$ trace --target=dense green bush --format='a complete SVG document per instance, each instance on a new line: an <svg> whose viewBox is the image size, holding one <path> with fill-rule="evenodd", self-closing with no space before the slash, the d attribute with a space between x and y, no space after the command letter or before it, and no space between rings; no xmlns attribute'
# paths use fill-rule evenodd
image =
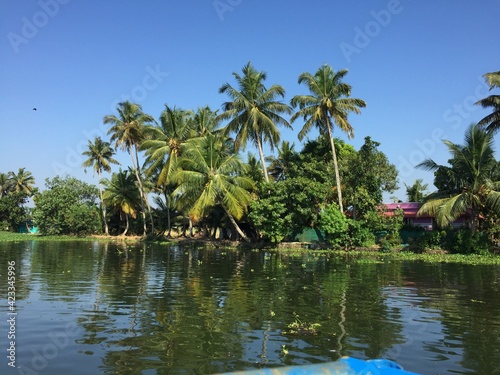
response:
<svg viewBox="0 0 500 375"><path fill-rule="evenodd" d="M349 238L348 229L349 227L348 220L342 212L341 212L336 204L331 204L320 213L318 224L318 228L325 233L326 239L334 248L344 247L349 244Z"/></svg>
<svg viewBox="0 0 500 375"><path fill-rule="evenodd" d="M374 245L376 239L373 233L363 222L350 219L348 219L348 233L349 243L350 247L368 247Z"/></svg>
<svg viewBox="0 0 500 375"><path fill-rule="evenodd" d="M465 228L461 229L455 230L450 230L446 239L445 248L455 253L468 254L487 254L491 245L488 239L488 234L484 232L477 232L473 233L470 229Z"/></svg>
<svg viewBox="0 0 500 375"><path fill-rule="evenodd" d="M98 191L96 187L85 183L74 178L67 177L63 179L58 176L51 180L47 178L46 183L46 190L35 195L34 200L36 205L33 211L33 218L41 233L46 235L67 234L81 235L99 233L102 226L98 204Z"/></svg>

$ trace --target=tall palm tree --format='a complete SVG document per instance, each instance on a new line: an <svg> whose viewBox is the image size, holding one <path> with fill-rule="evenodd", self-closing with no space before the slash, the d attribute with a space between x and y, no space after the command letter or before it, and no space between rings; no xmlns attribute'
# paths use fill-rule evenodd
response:
<svg viewBox="0 0 500 375"><path fill-rule="evenodd" d="M192 120L193 115L192 111L172 108L165 104L165 109L160 116L160 126L149 126L145 129L148 136L146 140L141 143L140 150L145 150L146 160L145 165L147 165L146 174L149 176L155 176L156 186L165 193L166 205L168 207L167 216L168 233L170 233L170 201L169 196L166 192L171 189L173 182L172 177L177 168L178 160L181 155L181 148L186 141L194 136L194 124Z"/></svg>
<svg viewBox="0 0 500 375"><path fill-rule="evenodd" d="M263 85L268 75L264 72L258 72L249 62L242 69L243 76L233 73L239 87L235 88L228 83L221 86L218 92L227 94L231 100L223 104L223 113L217 117L221 120L230 120L225 129L227 135L232 132L236 133L235 143L236 151L246 146L246 142L250 140L254 143L258 150L261 161L266 182L269 181L262 144L269 143L271 150L279 143L280 133L276 125L280 124L291 129L289 122L283 118L280 114L291 114L292 110L290 106L276 100L278 97L285 98L285 89L279 85L273 85L268 89Z"/></svg>
<svg viewBox="0 0 500 375"><path fill-rule="evenodd" d="M305 84L310 91L310 95L297 95L292 98L291 104L294 108L298 106L299 110L291 118L292 123L300 117L306 122L298 134L299 141L303 139L313 126L316 126L322 134L327 135L329 139L334 163L338 198L340 211L343 212L341 185L339 170L333 135L333 130L334 124L347 134L350 139L354 136L354 130L348 120L348 114L351 112L358 114L360 113L360 108L364 108L366 104L363 100L356 98L351 98L351 87L348 83L341 82L348 72L346 69L335 72L329 65L322 65L314 75L306 72L299 75L298 84Z"/></svg>
<svg viewBox="0 0 500 375"><path fill-rule="evenodd" d="M155 122L154 118L147 114L143 113L142 108L139 104L131 103L127 101L118 104L117 108L118 116L114 115L106 115L103 120L105 124L110 124L111 126L107 133L111 135L111 142L115 142L115 145L128 152L131 157L136 179L138 183L141 200L144 236L147 232L145 211L144 206L147 206L153 233L154 225L150 206L146 196L141 176L141 172L138 155L138 147L143 141L145 136L144 131L145 125L150 124Z"/></svg>
<svg viewBox="0 0 500 375"><path fill-rule="evenodd" d="M270 162L269 171L270 175L274 177L276 181L280 181L285 180L289 171L291 165L296 159L298 155L294 149L294 143L291 144L287 141L283 141L278 149L278 155L269 157L266 160Z"/></svg>
<svg viewBox="0 0 500 375"><path fill-rule="evenodd" d="M418 214L430 214L435 216L439 227L447 226L463 214L470 213L469 218L470 227L474 231L476 230L480 213L489 211L500 215L500 182L498 178L498 162L494 159L493 134L484 130L475 124L471 124L466 132L464 145L455 144L447 140L443 141L452 155L449 161L450 166L439 165L429 158L416 167L427 170L439 172L436 176L446 177L448 182L443 189L429 195L419 210Z"/></svg>
<svg viewBox="0 0 500 375"><path fill-rule="evenodd" d="M173 194L178 197L180 206L186 208L191 218L197 221L206 215L208 211L217 206L221 206L236 231L245 241L248 239L236 222L243 216L251 200L250 190L254 187L253 181L249 178L241 175L244 170L244 165L237 154L234 154L222 137L209 134L204 137L194 138L187 142L184 148L183 155L179 161L180 170L176 174L176 178L179 184Z"/></svg>
<svg viewBox="0 0 500 375"><path fill-rule="evenodd" d="M484 108L492 108L493 112L482 119L478 123L479 126L485 127L488 131L493 132L497 132L500 128L500 95L491 95L487 97L478 101L479 102L474 103L480 105ZM483 76L490 87L490 91L494 88L500 88L500 70L495 72L487 73Z"/></svg>
<svg viewBox="0 0 500 375"><path fill-rule="evenodd" d="M118 173L113 173L110 180L104 179L103 183L106 187L103 193L103 203L112 210L119 213L122 220L125 219L126 223L124 231L121 235L125 236L129 229L129 216L132 216L135 220L137 209L142 203L142 199L134 177L127 171L120 170Z"/></svg>
<svg viewBox="0 0 500 375"><path fill-rule="evenodd" d="M117 160L112 157L115 153L109 142L103 141L100 137L96 137L93 142L89 139L88 144L88 149L81 154L88 157L88 159L84 161L82 165L85 169L84 170L86 173L86 168L92 167L95 173L97 173L98 179L100 197L102 210L101 214L103 219L105 230L105 234L109 236L109 231L106 216L106 208L103 202L103 194L101 180L103 170L104 171L109 173L111 170L111 164L120 164Z"/></svg>
<svg viewBox="0 0 500 375"><path fill-rule="evenodd" d="M35 180L31 172L28 171L24 168L19 168L18 173L10 172L8 173L9 179L11 182L12 187L12 191L19 193L23 193L29 196L33 195L34 189Z"/></svg>

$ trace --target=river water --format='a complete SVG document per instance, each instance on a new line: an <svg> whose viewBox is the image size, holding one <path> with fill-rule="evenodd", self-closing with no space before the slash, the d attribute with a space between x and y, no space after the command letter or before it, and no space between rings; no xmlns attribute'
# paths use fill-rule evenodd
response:
<svg viewBox="0 0 500 375"><path fill-rule="evenodd" d="M407 370L423 374L500 374L500 269L496 266L487 266L396 261L374 263L316 253L288 254L274 251L242 251L142 244L138 245L89 242L30 242L0 243L0 347L4 354L0 360L0 374L209 374L255 368L318 363L338 360L342 355L364 359L386 358L396 361ZM9 263L15 274L15 283L8 283ZM7 296L15 289L15 305Z"/></svg>

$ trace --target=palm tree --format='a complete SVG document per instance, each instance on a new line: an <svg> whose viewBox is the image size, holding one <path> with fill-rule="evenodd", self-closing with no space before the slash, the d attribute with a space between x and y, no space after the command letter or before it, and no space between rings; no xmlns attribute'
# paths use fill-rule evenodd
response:
<svg viewBox="0 0 500 375"><path fill-rule="evenodd" d="M119 164L119 162L112 157L115 153L109 142L102 141L101 137L96 137L93 143L90 139L88 142L88 150L83 152L83 155L88 157L88 159L84 161L82 165L86 174L86 168L92 167L95 173L97 173L98 179L99 189L102 211L102 215L105 228L105 234L109 236L109 231L106 216L106 208L103 202L103 196L101 180L102 172L104 171L109 173L111 170L111 164Z"/></svg>
<svg viewBox="0 0 500 375"><path fill-rule="evenodd" d="M314 76L307 72L303 73L299 76L298 83L306 85L310 91L310 95L297 95L292 98L291 104L294 108L299 106L299 111L294 114L291 119L292 123L300 117L306 122L297 136L301 141L314 125L319 129L320 133L327 135L330 142L335 171L337 191L340 211L343 212L341 185L337 157L333 137L333 128L335 124L351 138L354 136L354 130L348 120L348 114L352 112L359 114L360 108L364 108L366 104L363 100L350 97L351 93L351 86L341 81L348 72L346 69L335 72L329 65L324 65L317 70Z"/></svg>
<svg viewBox="0 0 500 375"><path fill-rule="evenodd" d="M221 206L236 231L244 240L248 239L236 222L243 216L251 199L250 189L254 187L253 181L249 178L240 175L244 170L244 165L237 154L234 154L222 137L209 134L204 137L194 138L187 142L184 148L183 155L179 161L180 170L176 174L178 185L173 194L178 197L180 206L186 208L191 218L198 222L207 212L217 206Z"/></svg>
<svg viewBox="0 0 500 375"><path fill-rule="evenodd" d="M8 174L4 173L0 173L0 198L9 194L12 190L12 182L10 179Z"/></svg>
<svg viewBox="0 0 500 375"><path fill-rule="evenodd" d="M484 108L493 108L493 112L482 119L478 123L479 126L485 127L488 131L493 132L500 130L500 95L491 95L487 97L478 101L474 104L480 105ZM487 73L483 76L490 87L490 91L494 88L500 88L500 71L495 72Z"/></svg>
<svg viewBox="0 0 500 375"><path fill-rule="evenodd" d="M165 105L165 109L160 116L160 126L147 126L146 131L148 138L142 142L140 148L145 151L146 159L145 163L148 167L145 173L150 176L155 175L156 185L159 188L165 193L166 205L168 207L167 214L168 233L170 233L170 209L169 194L166 193L171 187L173 183L172 177L177 168L178 160L181 154L181 148L186 141L194 136L194 124L192 120L193 113L190 111L174 108Z"/></svg>
<svg viewBox="0 0 500 375"><path fill-rule="evenodd" d="M428 188L428 184L424 184L422 179L418 179L412 184L414 185L409 186L405 184L408 202L421 202L424 200L425 196L425 192Z"/></svg>
<svg viewBox="0 0 500 375"><path fill-rule="evenodd" d="M436 179L445 177L448 182L442 189L429 195L417 214L430 214L435 216L439 226L445 227L464 214L469 213L469 223L472 231L476 231L480 213L488 211L500 215L500 182L498 178L498 162L494 159L493 134L484 130L472 123L466 131L464 145L455 144L447 140L443 141L452 155L449 161L450 166L439 165L429 158L416 167L435 172Z"/></svg>
<svg viewBox="0 0 500 375"><path fill-rule="evenodd" d="M276 125L280 124L291 129L289 122L283 118L280 114L292 114L292 107L275 100L279 97L284 98L285 94L284 88L279 85L272 85L268 90L263 83L267 77L267 73L256 71L249 61L242 69L243 76L233 73L239 87L235 88L228 83L221 86L218 92L227 94L232 101L223 104L223 113L218 116L218 120L230 120L225 129L226 134L232 132L236 133L235 143L236 151L246 146L246 142L250 140L254 143L258 150L261 161L266 182L269 182L263 150L263 144L268 143L272 151L280 139L280 133Z"/></svg>
<svg viewBox="0 0 500 375"><path fill-rule="evenodd" d="M121 220L125 219L126 223L124 231L121 235L125 236L129 229L129 216L136 218L137 207L142 204L142 198L136 184L135 178L127 171L120 170L118 173L113 173L110 180L104 179L103 183L106 187L103 193L103 200L104 204L114 211L119 212Z"/></svg>
<svg viewBox="0 0 500 375"><path fill-rule="evenodd" d="M196 132L196 136L204 136L208 134L214 134L220 131L218 128L219 122L217 115L217 111L212 111L209 106L208 106L198 108L196 112L192 118L193 126L193 130Z"/></svg>
<svg viewBox="0 0 500 375"><path fill-rule="evenodd" d="M22 193L26 194L26 195L30 196L34 193L34 188L35 180L31 172L25 170L25 168L19 168L18 173L10 172L8 173L9 179L11 182L13 192Z"/></svg>
<svg viewBox="0 0 500 375"><path fill-rule="evenodd" d="M133 168L139 187L139 191L141 200L144 234L145 236L147 232L144 204L148 207L152 230L154 232L154 225L150 206L146 196L141 177L141 172L139 164L138 151L138 147L143 141L145 136L144 131L145 125L155 122L154 118L148 114L144 114L140 105L126 101L118 104L117 108L118 116L114 115L106 115L103 120L105 125L110 123L111 127L108 132L111 136L111 142L115 142L115 145L128 152L131 157Z"/></svg>
<svg viewBox="0 0 500 375"><path fill-rule="evenodd" d="M278 148L278 153L277 157L271 156L266 159L270 162L269 171L270 175L273 176L276 181L281 181L286 179L291 165L297 158L297 154L294 149L294 143L291 144L287 141L283 141L280 148Z"/></svg>

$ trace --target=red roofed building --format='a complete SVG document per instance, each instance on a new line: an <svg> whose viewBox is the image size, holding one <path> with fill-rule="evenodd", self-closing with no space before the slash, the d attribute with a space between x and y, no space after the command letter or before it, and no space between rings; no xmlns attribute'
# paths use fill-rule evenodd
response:
<svg viewBox="0 0 500 375"><path fill-rule="evenodd" d="M433 216L426 214L418 216L417 217L417 213L423 203L417 202L403 202L399 203L385 203L384 206L386 210L385 215L390 216L394 216L394 211L398 209L402 209L404 214L404 224L422 227L428 230L432 230L435 222L435 220ZM460 227L466 225L467 223L465 216L462 216L452 223L452 227Z"/></svg>

